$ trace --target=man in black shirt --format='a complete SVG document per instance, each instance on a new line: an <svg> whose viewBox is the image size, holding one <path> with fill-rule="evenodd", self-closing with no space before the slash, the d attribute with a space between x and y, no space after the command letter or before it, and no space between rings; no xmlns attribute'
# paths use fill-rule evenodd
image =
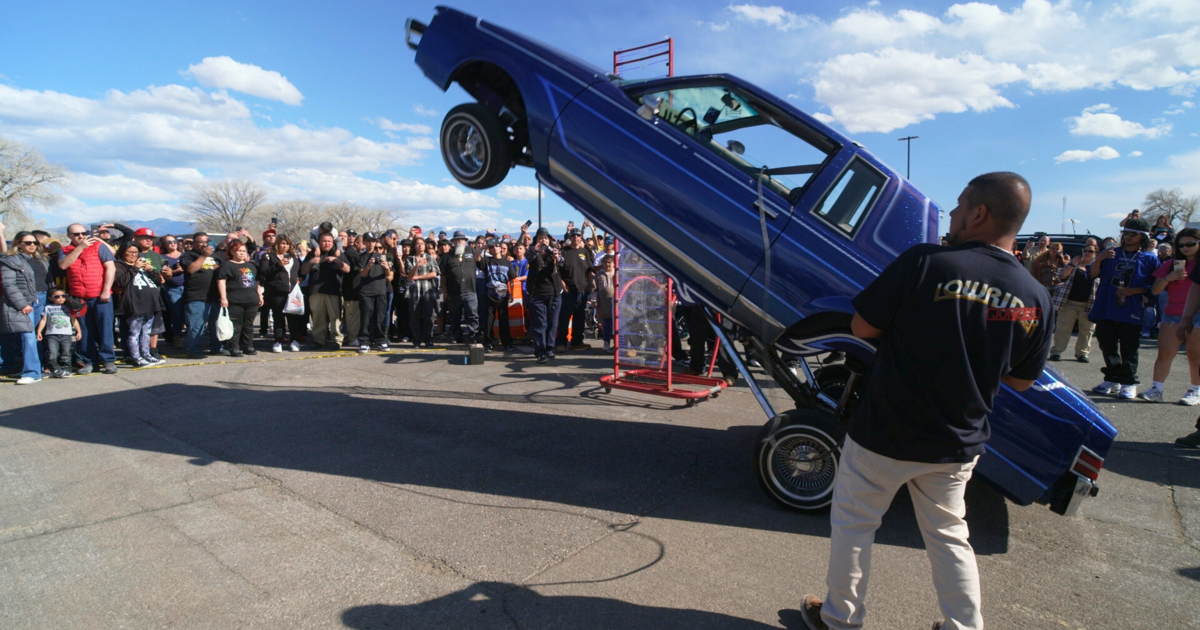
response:
<svg viewBox="0 0 1200 630"><path fill-rule="evenodd" d="M389 350L387 339L387 301L389 286L393 276L391 263L388 259L385 246L377 240L373 233L367 232L362 237L364 250L358 257L353 269L358 278L358 288L360 319L358 342L358 353L367 353L372 346L381 351Z"/></svg>
<svg viewBox="0 0 1200 630"><path fill-rule="evenodd" d="M474 345L479 345L477 338L479 323L479 312L476 288L476 271L481 267L485 267L483 260L477 256L473 248L468 246L468 239L462 231L455 231L452 240L453 249L440 257L439 264L442 274L442 285L443 297L446 302L449 328L456 342Z"/></svg>
<svg viewBox="0 0 1200 630"><path fill-rule="evenodd" d="M568 341L568 324L571 328L571 349L576 350L590 349L589 345L584 342L585 316L589 293L589 286L593 272L593 252L588 251L584 246L581 232L573 227L568 233L561 255L560 272L564 287L558 320L556 344L556 350L565 351Z"/></svg>
<svg viewBox="0 0 1200 630"><path fill-rule="evenodd" d="M219 299L215 275L221 263L219 256L210 245L208 233L198 232L193 235L193 249L182 254L179 263L184 271L184 293L183 298L188 327L186 342L188 357L192 359L201 359L205 357L204 348L206 340L212 355L220 352L220 342L216 339L214 322L219 312Z"/></svg>
<svg viewBox="0 0 1200 630"><path fill-rule="evenodd" d="M301 275L307 275L313 271L317 272L310 278L309 304L312 316L313 340L317 348L337 349L340 345L340 330L339 326L342 308L343 275L350 272L350 267L344 255L335 249L335 239L332 233L324 232L318 236L318 249L311 251L300 269Z"/></svg>
<svg viewBox="0 0 1200 630"><path fill-rule="evenodd" d="M982 629L978 572L968 536L963 497L966 485L991 433L986 416L1002 383L1019 392L1029 388L1041 373L1046 360L1054 318L1049 294L1010 253L1031 204L1028 182L1014 173L989 173L971 180L950 215L949 246L915 245L900 256L852 301L856 310L851 326L855 336L879 340L877 353L862 390L860 403L850 423L834 486L831 513L831 549L825 602L810 594L804 598L803 617L810 629L862 627L873 535L899 487L907 483L932 567L935 587L944 619L934 627Z"/></svg>
<svg viewBox="0 0 1200 630"><path fill-rule="evenodd" d="M528 274L526 284L529 293L527 297L528 311L530 321L529 332L532 339L536 358L540 364L554 358L554 343L561 302L562 282L559 272L559 251L551 246L551 237L548 230L543 227L537 230L533 247L525 252L528 263Z"/></svg>

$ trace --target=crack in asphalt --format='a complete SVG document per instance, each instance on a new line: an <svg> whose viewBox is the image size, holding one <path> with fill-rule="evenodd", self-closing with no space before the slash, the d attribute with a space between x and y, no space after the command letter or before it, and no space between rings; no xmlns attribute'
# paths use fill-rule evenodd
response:
<svg viewBox="0 0 1200 630"><path fill-rule="evenodd" d="M207 555L218 565L248 585L261 597L269 595L269 592L258 587L255 583L231 566L227 564L202 542L196 539L180 528L172 523L162 518L161 514L150 514L150 516L173 530L177 532L201 551Z"/></svg>

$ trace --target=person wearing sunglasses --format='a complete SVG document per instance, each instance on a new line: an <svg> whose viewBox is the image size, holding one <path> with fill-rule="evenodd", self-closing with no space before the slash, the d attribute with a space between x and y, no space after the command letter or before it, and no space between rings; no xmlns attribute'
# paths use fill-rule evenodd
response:
<svg viewBox="0 0 1200 630"><path fill-rule="evenodd" d="M104 374L116 374L114 344L114 312L111 300L112 288L116 273L114 252L99 239L94 236L81 224L71 224L66 231L71 243L63 248L57 266L66 273L68 294L84 301L87 308L81 323L83 336L76 348L75 357L78 368L76 373L82 375L92 373L94 365L102 364Z"/></svg>
<svg viewBox="0 0 1200 630"><path fill-rule="evenodd" d="M17 384L24 385L37 383L41 380L42 368L35 328L41 318L46 298L48 270L37 239L31 232L23 231L17 233L13 239L14 252L0 258L0 286L2 293L0 300L0 335L5 336L4 343L7 349L3 357L3 372L19 374Z"/></svg>
<svg viewBox="0 0 1200 630"><path fill-rule="evenodd" d="M163 270L162 297L165 308L165 338L178 349L183 347L182 329L186 318L184 312L184 275L180 260L183 253L180 239L172 235L165 235L159 239L158 245L161 257Z"/></svg>
<svg viewBox="0 0 1200 630"><path fill-rule="evenodd" d="M1096 324L1095 335L1105 361L1104 380L1091 390L1098 394L1116 394L1122 399L1135 399L1137 394L1139 352L1145 299L1155 279L1151 275L1159 266L1157 256L1150 250L1149 222L1138 217L1125 222L1119 246L1101 251L1089 269L1090 278L1101 280L1088 318Z"/></svg>
<svg viewBox="0 0 1200 630"><path fill-rule="evenodd" d="M1164 383L1169 374L1173 361L1179 350L1180 340L1176 335L1192 284L1189 275L1195 268L1200 249L1200 229L1186 228L1179 231L1175 238L1174 255L1171 259L1164 261L1153 273L1155 280L1151 290L1156 295L1167 294L1167 301L1159 324L1158 352L1153 371L1153 380L1151 388L1141 393L1138 398L1153 402L1164 402ZM1190 387L1178 402L1183 405L1194 406L1200 403L1200 332L1194 329L1188 333L1185 341L1189 369Z"/></svg>
<svg viewBox="0 0 1200 630"><path fill-rule="evenodd" d="M1080 255L1074 258L1060 271L1052 297L1058 314L1053 342L1050 352L1049 361L1059 361L1069 342L1073 328L1077 325L1079 332L1074 348L1074 355L1077 361L1084 363L1089 362L1088 355L1095 324L1088 319L1099 279L1089 278L1087 268L1095 261L1099 248L1098 241L1089 237Z"/></svg>

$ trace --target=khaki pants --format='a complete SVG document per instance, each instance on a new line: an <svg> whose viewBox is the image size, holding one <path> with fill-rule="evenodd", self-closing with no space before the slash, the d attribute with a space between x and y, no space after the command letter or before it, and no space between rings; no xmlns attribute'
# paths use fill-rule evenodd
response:
<svg viewBox="0 0 1200 630"><path fill-rule="evenodd" d="M827 580L828 591L821 611L822 619L832 630L862 628L866 613L865 606L874 535L900 486L907 484L932 569L934 585L945 620L942 627L947 630L983 629L978 571L974 553L968 541L964 492L978 459L968 463L932 464L896 460L872 452L846 437L835 482L831 515L831 549Z"/></svg>
<svg viewBox="0 0 1200 630"><path fill-rule="evenodd" d="M347 343L356 343L360 333L361 325L360 302L357 300L343 300L343 323L345 327L345 339Z"/></svg>
<svg viewBox="0 0 1200 630"><path fill-rule="evenodd" d="M309 301L312 318L313 340L316 345L323 345L330 341L340 344L339 328L342 306L342 299L340 295L311 293Z"/></svg>
<svg viewBox="0 0 1200 630"><path fill-rule="evenodd" d="M1087 319L1087 303L1067 300L1058 311L1056 326L1050 355L1060 355L1065 351L1070 339L1073 327L1077 321L1079 332L1074 350L1075 358L1087 357L1090 349L1090 342L1096 325Z"/></svg>

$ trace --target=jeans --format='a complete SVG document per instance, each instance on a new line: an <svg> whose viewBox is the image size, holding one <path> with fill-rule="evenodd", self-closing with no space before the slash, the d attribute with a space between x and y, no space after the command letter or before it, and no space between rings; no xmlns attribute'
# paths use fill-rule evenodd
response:
<svg viewBox="0 0 1200 630"><path fill-rule="evenodd" d="M408 320L410 325L411 338L414 344L431 342L437 303L435 299L424 299L415 298L408 300L409 310Z"/></svg>
<svg viewBox="0 0 1200 630"><path fill-rule="evenodd" d="M599 322L602 334L602 338L605 343L611 343L614 331L613 326L614 320L610 318L606 319L601 318Z"/></svg>
<svg viewBox="0 0 1200 630"><path fill-rule="evenodd" d="M98 297L85 300L87 312L82 319L81 324L82 337L76 348L76 358L79 362L89 365L115 363L114 340L114 309L111 301L101 302Z"/></svg>
<svg viewBox="0 0 1200 630"><path fill-rule="evenodd" d="M358 339L359 346L387 342L387 295L371 296L364 296L359 299L360 323Z"/></svg>
<svg viewBox="0 0 1200 630"><path fill-rule="evenodd" d="M323 345L330 342L340 344L341 336L339 325L341 320L342 300L341 295L320 293L311 293L309 300L310 307L312 314L312 322L313 340L316 345Z"/></svg>
<svg viewBox="0 0 1200 630"><path fill-rule="evenodd" d="M1070 339L1073 327L1078 322L1079 332L1074 348L1074 354L1076 358L1087 357L1090 350L1090 344L1095 324L1087 319L1088 313L1086 302L1081 302L1065 300L1058 313L1052 348L1051 347L1050 355L1060 355L1065 351Z"/></svg>
<svg viewBox="0 0 1200 630"><path fill-rule="evenodd" d="M35 332L45 306L46 292L38 292L32 305L33 309L28 315L33 326L33 331L24 333L9 333L6 343L10 349L6 352L4 370L10 372L15 372L20 365L20 377L26 378L40 379L42 374L42 362L39 350L39 343Z"/></svg>
<svg viewBox="0 0 1200 630"><path fill-rule="evenodd" d="M71 353L74 343L74 339L73 335L59 335L44 335L48 354L47 367L52 370L61 370L69 372L72 368L71 361Z"/></svg>
<svg viewBox="0 0 1200 630"><path fill-rule="evenodd" d="M533 342L535 356L539 358L547 354L554 349L555 331L557 327L561 297L556 295L554 296L533 296L527 297L528 303L529 332Z"/></svg>
<svg viewBox="0 0 1200 630"><path fill-rule="evenodd" d="M1139 356L1141 325L1136 323L1118 322L1107 320L1096 322L1095 335L1106 365L1102 370L1105 380L1123 385L1135 385L1139 383L1137 375Z"/></svg>
<svg viewBox="0 0 1200 630"><path fill-rule="evenodd" d="M150 358L150 339L154 314L134 316L123 317L126 334L126 350L128 354L128 358L133 360Z"/></svg>
<svg viewBox="0 0 1200 630"><path fill-rule="evenodd" d="M189 354L203 354L205 350L205 345L211 335L209 333L210 323L215 317L218 310L215 303L198 300L192 300L185 303L184 308L186 315L188 327L185 347Z"/></svg>
<svg viewBox="0 0 1200 630"><path fill-rule="evenodd" d="M167 317L169 320L169 325L167 330L170 340L175 340L181 336L185 319L184 304L183 300L184 288L183 286L165 288L162 293L167 310Z"/></svg>
<svg viewBox="0 0 1200 630"><path fill-rule="evenodd" d="M447 300L448 306L448 323L451 334L457 343L474 343L478 334L479 322L479 316L477 294L473 292L464 292L458 295L450 295Z"/></svg>
<svg viewBox="0 0 1200 630"><path fill-rule="evenodd" d="M869 581L872 547L876 531L900 486L907 484L932 570L934 583L946 630L982 629L981 597L977 564L973 550L968 541L969 530L965 519L965 489L978 459L965 463L928 464L891 459L863 448L847 436L834 483L831 513L830 558L826 581L828 590L821 612L822 619L830 629L841 630L862 627L866 612L864 607Z"/></svg>
<svg viewBox="0 0 1200 630"><path fill-rule="evenodd" d="M345 330L343 339L343 343L348 345L356 342L360 334L361 322L361 311L359 298L352 300L343 298L343 309L342 324Z"/></svg>
<svg viewBox="0 0 1200 630"><path fill-rule="evenodd" d="M493 332L492 322L498 319L499 337L500 344L505 348L512 344L509 311L510 301L507 297L498 303L486 298L484 303L484 316L481 324L484 345L488 347L495 347L497 340Z"/></svg>
<svg viewBox="0 0 1200 630"><path fill-rule="evenodd" d="M588 296L587 292L577 292L573 290L562 293L559 315L557 319L557 334L555 339L556 345L567 345L568 341L567 325L569 321L571 329L571 345L578 346L585 343L585 319Z"/></svg>

